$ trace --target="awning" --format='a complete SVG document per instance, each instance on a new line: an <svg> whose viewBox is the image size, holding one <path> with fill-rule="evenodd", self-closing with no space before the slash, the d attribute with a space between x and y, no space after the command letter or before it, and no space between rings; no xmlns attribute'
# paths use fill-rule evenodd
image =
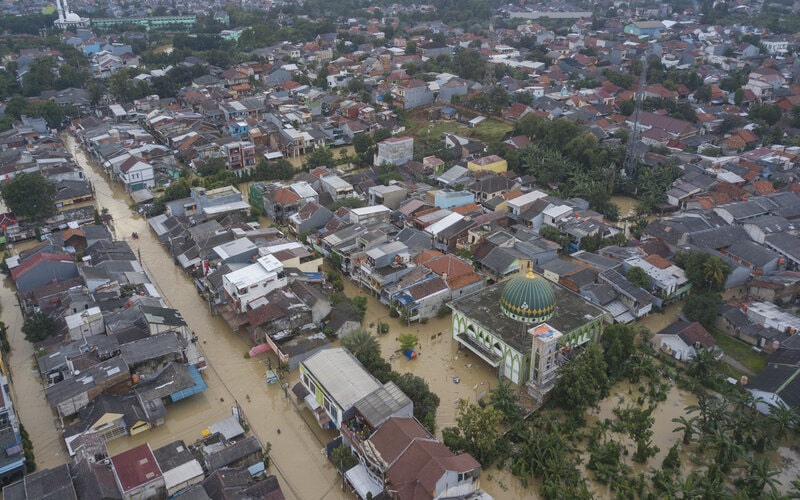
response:
<svg viewBox="0 0 800 500"><path fill-rule="evenodd" d="M309 393L309 392L304 385L300 382L299 382L293 386L292 391L298 399L303 399L310 394Z"/></svg>
<svg viewBox="0 0 800 500"><path fill-rule="evenodd" d="M370 474L363 464L359 464L345 472L345 476L347 480L359 496L361 498L367 498L371 495L375 499L383 490L382 486L376 478Z"/></svg>

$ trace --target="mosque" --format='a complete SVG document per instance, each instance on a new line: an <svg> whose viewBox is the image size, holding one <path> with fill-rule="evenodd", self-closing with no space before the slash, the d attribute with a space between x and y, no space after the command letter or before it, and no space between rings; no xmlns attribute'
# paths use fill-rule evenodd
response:
<svg viewBox="0 0 800 500"><path fill-rule="evenodd" d="M91 20L87 18L82 18L77 14L70 11L67 0L56 0L56 6L58 14L58 19L54 21L55 27L63 30L79 28L86 28L90 26Z"/></svg>
<svg viewBox="0 0 800 500"><path fill-rule="evenodd" d="M452 301L448 304L452 311L452 336L460 344L497 370L497 375L505 377L519 386L526 385L530 394L541 403L554 385L564 352L574 347L600 339L607 314L604 310L558 284L552 283L531 271Z"/></svg>

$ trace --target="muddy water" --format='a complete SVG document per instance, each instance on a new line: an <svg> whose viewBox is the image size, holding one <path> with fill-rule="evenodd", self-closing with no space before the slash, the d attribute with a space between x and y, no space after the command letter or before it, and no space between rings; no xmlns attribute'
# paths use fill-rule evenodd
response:
<svg viewBox="0 0 800 500"><path fill-rule="evenodd" d="M484 396L488 397L488 392L497 382L495 371L487 364L466 350L458 351L458 343L451 338L450 317L430 319L426 324L412 323L408 325L396 318L389 318L388 308L372 296L368 296L368 306L363 325L375 333L378 322L387 322L391 326L387 334L378 336L384 358L388 359L394 370L400 373L409 372L423 378L440 398L440 404L437 414L437 437L441 439L441 430L446 427L455 426L458 399L465 399L473 403ZM493 467L481 473L481 487L496 499L537 498L535 487L523 488L520 482L507 471ZM410 361L399 352L398 335L410 332L419 338L418 357ZM351 297L363 293L355 284L345 279L345 294ZM455 382L456 376L460 382Z"/></svg>
<svg viewBox="0 0 800 500"><path fill-rule="evenodd" d="M670 448L682 437L680 433L672 432L676 425L671 419L686 415L684 408L697 402L697 398L692 393L680 389L673 385L669 392L665 401L659 403L653 413L654 422L651 428L654 432L651 439L653 444L659 448L659 452L645 464L634 463L632 458L636 448L635 442L626 435L622 435L615 433L609 433L617 441L627 447L629 454L624 459L628 465L632 467L632 474L648 473L650 468L659 469ZM642 394L638 389L640 384L631 384L627 382L621 382L612 388L610 396L600 403L599 410L587 415L587 423L591 426L606 419L615 420L614 408L619 407L624 408L628 406L637 407L636 398ZM688 473L689 460L682 460L683 473ZM596 490L601 491L605 490L606 486L595 484ZM585 453L584 463L588 462L589 454ZM590 472L587 477L593 477Z"/></svg>
<svg viewBox="0 0 800 500"><path fill-rule="evenodd" d="M637 206L638 201L634 198L627 196L615 195L610 197L610 201L615 204L619 207L620 219L626 218L634 215L636 204Z"/></svg>
<svg viewBox="0 0 800 500"><path fill-rule="evenodd" d="M209 365L203 376L210 387L207 391L170 406L165 425L135 436L118 439L109 444L110 453L116 453L146 441L157 447L176 439L195 441L208 425L230 415L235 400L240 404L254 433L264 443L272 443L273 474L278 475L287 498L343 498L335 472L320 451L333 435L308 422L309 413L294 406L278 385L266 386L264 378L266 358L244 360L243 356L250 346L245 334L232 332L220 318L210 314L207 304L199 297L187 276L181 272L149 230L145 220L129 210L130 199L118 184L110 184L99 167L93 164L77 146L72 136L65 143L96 187L98 206L108 209L114 220L114 231L118 239L128 239L132 248L139 256L145 268L167 302L182 313L189 326L198 336ZM129 240L131 232L139 233L139 240ZM295 373L288 381L290 388L296 380Z"/></svg>
<svg viewBox="0 0 800 500"><path fill-rule="evenodd" d="M683 304L682 302L679 302L668 305L662 312L658 313L653 312L649 314L644 318L636 322L635 325L645 327L652 333L656 333L667 326L679 319Z"/></svg>
<svg viewBox="0 0 800 500"><path fill-rule="evenodd" d="M40 381L33 356L33 345L26 341L21 330L23 319L18 306L13 283L8 279L4 279L0 288L0 302L2 306L2 320L6 325L8 338L12 351L6 358L10 375L9 388L20 420L28 432L33 442L36 464L41 468L53 467L66 462L66 455L60 434L56 428L58 421L45 399L44 388ZM27 245L18 245L16 249L24 249Z"/></svg>

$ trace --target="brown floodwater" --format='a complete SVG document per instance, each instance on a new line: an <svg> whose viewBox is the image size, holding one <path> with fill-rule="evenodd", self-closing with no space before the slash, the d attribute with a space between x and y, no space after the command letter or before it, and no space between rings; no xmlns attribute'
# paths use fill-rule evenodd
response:
<svg viewBox="0 0 800 500"><path fill-rule="evenodd" d="M21 330L23 319L17 302L15 287L9 278L2 280L0 291L0 303L2 307L2 320L6 325L8 338L12 351L6 358L11 380L9 388L20 420L29 434L34 446L35 459L38 467L46 469L66 462L66 453L60 433L57 429L58 420L45 399L44 387L40 380L33 355L33 345L26 341ZM17 245L15 249L24 249L36 243L31 241L30 244Z"/></svg>
<svg viewBox="0 0 800 500"><path fill-rule="evenodd" d="M109 443L109 451L114 454L144 442L150 442L155 448L179 438L191 442L202 436L202 431L214 422L230 416L235 401L241 406L253 432L264 444L271 443L272 472L278 476L287 498L344 498L337 475L321 452L325 444L336 436L317 427L307 410L295 407L291 391L288 399L278 384L267 386L265 382L266 354L258 358L243 359L250 346L246 334L232 332L220 317L211 315L207 305L196 292L192 282L176 265L148 228L145 219L131 212L129 208L130 199L119 184L111 184L98 166L88 159L72 137L66 137L66 144L95 186L98 206L107 209L112 216L115 236L128 241L167 303L180 311L191 329L197 334L209 366L203 375L209 387L205 392L169 406L166 424L133 437L124 437ZM289 387L296 381L296 373L289 376ZM129 237L134 231L140 235L135 241Z"/></svg>
<svg viewBox="0 0 800 500"><path fill-rule="evenodd" d="M635 211L635 208L638 202L635 198L629 196L619 195L611 196L610 201L615 204L619 207L620 218L623 219L623 218L633 216Z"/></svg>

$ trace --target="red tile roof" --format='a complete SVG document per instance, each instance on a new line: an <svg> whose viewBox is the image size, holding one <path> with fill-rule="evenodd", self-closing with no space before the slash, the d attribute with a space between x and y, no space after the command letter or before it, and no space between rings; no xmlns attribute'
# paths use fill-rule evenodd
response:
<svg viewBox="0 0 800 500"><path fill-rule="evenodd" d="M155 480L162 477L162 472L150 448L149 444L145 443L122 453L111 458L112 463L118 480L122 488L123 493L127 492L137 487Z"/></svg>
<svg viewBox="0 0 800 500"><path fill-rule="evenodd" d="M285 188L280 188L276 190L274 197L274 203L280 203L284 205L289 205L294 203L300 200L300 196L293 191L289 189Z"/></svg>
<svg viewBox="0 0 800 500"><path fill-rule="evenodd" d="M437 482L449 471L460 473L466 473L480 468L480 464L469 454L454 455L444 444L433 441L424 441L419 439L414 441L389 469L386 475L396 491L399 498L418 499L433 499Z"/></svg>
<svg viewBox="0 0 800 500"><path fill-rule="evenodd" d="M39 253L27 260L11 271L11 278L15 281L30 270L34 268L44 261L61 262L68 262L74 264L74 260L70 255L63 253Z"/></svg>

